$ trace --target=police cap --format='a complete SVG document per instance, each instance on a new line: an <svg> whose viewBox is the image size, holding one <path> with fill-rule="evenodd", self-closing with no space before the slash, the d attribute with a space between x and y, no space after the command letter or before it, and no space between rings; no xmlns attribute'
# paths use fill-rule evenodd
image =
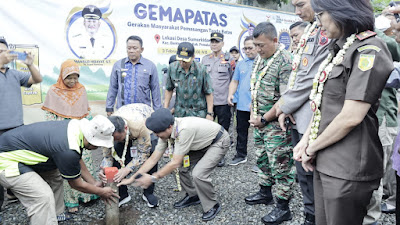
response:
<svg viewBox="0 0 400 225"><path fill-rule="evenodd" d="M215 33L211 33L211 35L210 40L214 40L213 39L218 41L219 42L223 41L224 37L224 36L223 34L218 32L213 32Z"/></svg>

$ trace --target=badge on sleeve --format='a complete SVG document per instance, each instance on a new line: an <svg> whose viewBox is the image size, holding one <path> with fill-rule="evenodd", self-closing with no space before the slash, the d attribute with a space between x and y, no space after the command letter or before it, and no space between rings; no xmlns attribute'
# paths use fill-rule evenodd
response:
<svg viewBox="0 0 400 225"><path fill-rule="evenodd" d="M185 155L183 161L183 167L185 168L190 166L190 162L189 155Z"/></svg>
<svg viewBox="0 0 400 225"><path fill-rule="evenodd" d="M375 55L361 54L359 60L358 64L358 68L362 71L364 71L364 72L371 69L373 66L375 58Z"/></svg>
<svg viewBox="0 0 400 225"><path fill-rule="evenodd" d="M327 44L329 40L327 36L326 36L321 33L321 35L319 39L319 45L323 45Z"/></svg>

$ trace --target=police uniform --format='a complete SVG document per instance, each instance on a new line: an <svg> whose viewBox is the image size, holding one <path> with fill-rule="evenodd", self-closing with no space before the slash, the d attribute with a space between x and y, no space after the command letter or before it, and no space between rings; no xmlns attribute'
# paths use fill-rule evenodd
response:
<svg viewBox="0 0 400 225"><path fill-rule="evenodd" d="M307 129L312 115L309 97L315 75L318 71L320 65L326 58L329 52L328 48L330 40L326 36L321 29L316 28L311 33L306 43L299 65L295 80L294 86L286 90L281 97L279 101L279 105L284 114L292 114L296 122L297 123L292 125L292 140L293 146L296 146ZM302 193L305 213L314 216L315 212L314 207L313 174L313 172L306 172L303 168L300 162L296 161L295 164L299 183Z"/></svg>
<svg viewBox="0 0 400 225"><path fill-rule="evenodd" d="M227 100L229 92L229 86L233 73L232 69L235 64L234 59L230 56L229 51L225 53L221 51L221 53L217 57L212 53L207 55L202 58L202 64L207 67L207 72L210 76L212 81L213 90L214 90L213 94L214 114L218 119L218 123L222 125L224 129L229 130L230 121L231 117L231 112ZM223 41L223 35L219 33L212 33L211 38L219 41Z"/></svg>
<svg viewBox="0 0 400 225"><path fill-rule="evenodd" d="M113 44L113 37L107 34L103 34L98 31L94 37L90 36L84 29L82 32L72 35L70 42L71 46L73 50L80 58L87 59L104 59L112 52ZM82 11L82 17L85 19L89 19L100 20L102 16L100 9L93 5L87 5Z"/></svg>
<svg viewBox="0 0 400 225"><path fill-rule="evenodd" d="M317 152L316 161L316 169L314 177L316 224L320 225L329 224L362 224L363 218L366 214L366 208L370 200L373 190L378 188L383 172L383 156L382 147L378 135L378 122L375 114L379 104L378 100L385 85L387 79L393 69L392 59L386 44L380 39L376 37L374 32L368 31L358 34L357 38L347 51L342 62L333 68L324 86L320 110L322 115L318 135L322 133L341 111L346 100L351 100L369 103L371 107L361 123L355 127L341 140ZM329 47L330 52L335 56L347 40L343 38L331 43Z"/></svg>

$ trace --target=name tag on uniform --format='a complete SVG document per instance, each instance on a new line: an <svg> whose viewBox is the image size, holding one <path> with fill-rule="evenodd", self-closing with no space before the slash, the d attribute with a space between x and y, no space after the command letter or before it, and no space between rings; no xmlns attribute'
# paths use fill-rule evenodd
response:
<svg viewBox="0 0 400 225"><path fill-rule="evenodd" d="M185 168L190 166L190 162L189 155L185 155L183 159L183 167Z"/></svg>

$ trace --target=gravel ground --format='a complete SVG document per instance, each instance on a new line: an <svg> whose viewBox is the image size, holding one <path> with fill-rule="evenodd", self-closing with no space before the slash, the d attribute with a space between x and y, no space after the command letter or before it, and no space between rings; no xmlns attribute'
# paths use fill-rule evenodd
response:
<svg viewBox="0 0 400 225"><path fill-rule="evenodd" d="M219 201L222 206L222 210L213 221L206 222L209 224L227 224L231 225L246 224L262 224L260 219L266 214L273 209L273 205L258 205L252 206L245 204L244 199L247 195L254 193L259 189L257 182L257 175L250 171L256 160L253 149L252 132L249 132L248 162L237 166L227 166L215 169L212 175L213 183L217 191ZM175 192L176 183L173 175L169 175L156 184L155 194L160 198L160 206L154 209L148 208L146 203L142 199L142 189L130 186L129 191L132 197L132 201L120 208L120 225L130 224L140 224L144 225L153 224L167 225L168 224L205 224L201 219L202 213L202 209L200 205L193 206L179 210L172 207L173 203L179 200L184 196L184 192ZM65 222L59 223L64 225L71 224L83 225L94 224L104 224L105 210L104 203L100 200L84 205L80 205L78 214L73 214L73 219ZM13 224L30 224L23 206L19 203L6 203L3 210L0 214L4 225ZM294 194L289 206L292 212L292 220L282 223L282 225L293 225L302 224L303 220L303 207L300 189L297 183L294 186ZM382 214L379 222L384 225L395 224L395 219L394 214ZM97 151L93 153L95 162L99 162L101 157L101 152ZM234 157L235 150L230 150L226 156L228 162ZM167 162L167 158L162 160L161 167Z"/></svg>

